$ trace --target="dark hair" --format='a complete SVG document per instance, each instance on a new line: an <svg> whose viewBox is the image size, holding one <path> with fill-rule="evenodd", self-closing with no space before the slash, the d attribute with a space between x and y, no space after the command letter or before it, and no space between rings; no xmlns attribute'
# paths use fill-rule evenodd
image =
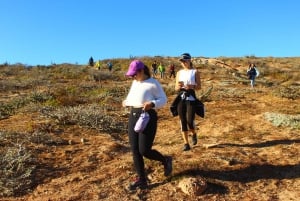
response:
<svg viewBox="0 0 300 201"><path fill-rule="evenodd" d="M249 69L251 67L256 67L255 63L250 63L249 65Z"/></svg>
<svg viewBox="0 0 300 201"><path fill-rule="evenodd" d="M148 66L144 64L144 68L137 71L140 72L143 70L144 70L144 74L148 77L151 77L151 74Z"/></svg>
<svg viewBox="0 0 300 201"><path fill-rule="evenodd" d="M144 73L149 77L151 77L151 74L148 66L146 65L144 65Z"/></svg>
<svg viewBox="0 0 300 201"><path fill-rule="evenodd" d="M193 63L190 59L189 61L190 65L190 69L193 69L194 68Z"/></svg>

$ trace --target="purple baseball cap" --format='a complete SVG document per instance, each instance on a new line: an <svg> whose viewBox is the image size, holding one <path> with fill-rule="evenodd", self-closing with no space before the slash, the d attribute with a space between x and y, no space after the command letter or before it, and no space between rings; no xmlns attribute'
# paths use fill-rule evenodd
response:
<svg viewBox="0 0 300 201"><path fill-rule="evenodd" d="M130 63L129 67L128 72L127 70L126 76L132 76L136 75L139 70L144 69L144 65L143 62L142 62L139 60L134 60Z"/></svg>

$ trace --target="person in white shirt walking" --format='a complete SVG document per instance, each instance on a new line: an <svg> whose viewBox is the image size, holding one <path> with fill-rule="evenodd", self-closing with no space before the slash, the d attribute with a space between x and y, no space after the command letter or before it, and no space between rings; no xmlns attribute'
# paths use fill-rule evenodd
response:
<svg viewBox="0 0 300 201"><path fill-rule="evenodd" d="M172 157L163 155L158 151L152 148L157 129L157 113L155 109L163 107L167 101L166 95L160 83L150 75L150 69L139 60L133 60L130 65L126 76L134 78L128 94L126 98L123 102L123 107L131 107L128 125L129 142L130 142L133 158L134 166L138 176L136 180L129 185L129 190L134 190L138 188L143 189L147 188L147 177L145 171L143 157L153 160L160 161L164 167L164 175L169 176L172 171ZM138 134L134 129L136 123L140 115L144 110L150 115L150 119L144 131Z"/></svg>
<svg viewBox="0 0 300 201"><path fill-rule="evenodd" d="M191 149L188 138L189 131L192 135L192 141L193 145L197 145L197 138L194 119L195 121L196 105L196 95L195 90L201 89L200 73L194 68L192 63L190 53L185 53L181 55L180 61L183 68L178 71L176 75L175 90L179 93L178 95L182 97L177 106L178 116L179 114L182 135L184 143L183 151L187 151Z"/></svg>

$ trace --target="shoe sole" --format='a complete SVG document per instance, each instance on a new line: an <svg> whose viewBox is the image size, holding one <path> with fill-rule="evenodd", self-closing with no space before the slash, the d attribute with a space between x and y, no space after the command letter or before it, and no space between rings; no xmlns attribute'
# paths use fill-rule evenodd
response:
<svg viewBox="0 0 300 201"><path fill-rule="evenodd" d="M148 185L143 186L131 187L128 188L129 191L135 191L139 189L142 190L144 190L148 188Z"/></svg>

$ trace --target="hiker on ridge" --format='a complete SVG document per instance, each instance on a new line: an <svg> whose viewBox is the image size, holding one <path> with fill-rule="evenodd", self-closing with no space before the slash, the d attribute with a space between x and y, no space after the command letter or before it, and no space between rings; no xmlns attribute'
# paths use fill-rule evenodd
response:
<svg viewBox="0 0 300 201"><path fill-rule="evenodd" d="M108 62L107 64L109 72L110 71L111 73L113 65L112 62Z"/></svg>
<svg viewBox="0 0 300 201"><path fill-rule="evenodd" d="M173 77L174 79L176 76L175 69L175 65L172 63L169 67L169 74L170 72L169 78Z"/></svg>
<svg viewBox="0 0 300 201"><path fill-rule="evenodd" d="M158 69L160 73L160 78L163 79L164 79L165 75L165 67L162 63L161 61L158 67Z"/></svg>
<svg viewBox="0 0 300 201"><path fill-rule="evenodd" d="M157 73L157 61L156 60L152 63L151 68L152 66L152 71L153 77L156 77Z"/></svg>
<svg viewBox="0 0 300 201"><path fill-rule="evenodd" d="M94 61L93 57L90 57L89 62L89 66L93 67L94 65Z"/></svg>
<svg viewBox="0 0 300 201"><path fill-rule="evenodd" d="M100 60L99 60L95 63L95 67L99 70L101 70L101 65L102 65Z"/></svg>

